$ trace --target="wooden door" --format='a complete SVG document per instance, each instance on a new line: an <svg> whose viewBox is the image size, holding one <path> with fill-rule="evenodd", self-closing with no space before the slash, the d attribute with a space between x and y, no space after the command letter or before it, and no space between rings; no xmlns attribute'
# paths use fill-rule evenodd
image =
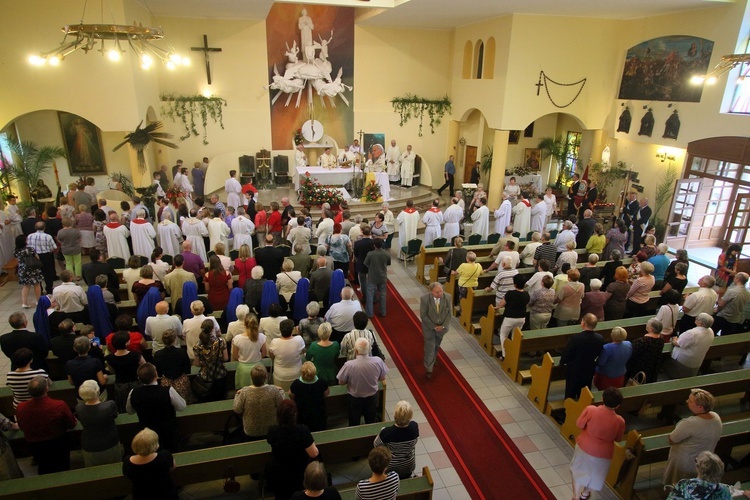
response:
<svg viewBox="0 0 750 500"><path fill-rule="evenodd" d="M465 148L465 153L464 170L463 183L469 183L471 176L471 172L477 160L477 147L467 145Z"/></svg>
<svg viewBox="0 0 750 500"><path fill-rule="evenodd" d="M734 243L739 244L742 248L742 253L747 255L750 242L750 194L739 194L736 199L735 203L724 240L725 246Z"/></svg>
<svg viewBox="0 0 750 500"><path fill-rule="evenodd" d="M669 220L667 222L666 236L665 241L670 247L677 248L687 248L687 244L691 228L691 223L694 219L698 197L702 187L702 179L678 180L676 192L673 202Z"/></svg>

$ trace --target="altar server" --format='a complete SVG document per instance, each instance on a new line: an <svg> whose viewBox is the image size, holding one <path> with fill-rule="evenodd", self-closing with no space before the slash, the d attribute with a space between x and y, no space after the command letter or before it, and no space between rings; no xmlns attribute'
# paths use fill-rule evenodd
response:
<svg viewBox="0 0 750 500"><path fill-rule="evenodd" d="M296 146L295 157L295 167L307 167L307 158L304 152L304 145L301 143Z"/></svg>
<svg viewBox="0 0 750 500"><path fill-rule="evenodd" d="M440 200L433 200L432 206L425 214L422 220L425 225L425 232L424 245L427 246L431 245L435 239L441 237L441 225L443 222L443 215L439 208Z"/></svg>
<svg viewBox="0 0 750 500"><path fill-rule="evenodd" d="M194 189L188 177L187 172L187 167L182 167L176 176L174 180L174 185L181 191L185 194L185 198L188 208L193 207L191 202Z"/></svg>
<svg viewBox="0 0 750 500"><path fill-rule="evenodd" d="M172 221L173 217L170 212L164 211L162 215L162 220L158 226L159 241L165 255L175 256L181 252L181 243L183 239L181 230L177 224Z"/></svg>
<svg viewBox="0 0 750 500"><path fill-rule="evenodd" d="M227 193L227 206L236 209L241 206L244 206L243 201L242 187L238 180L235 177L238 171L234 170L229 171L230 178L225 181L225 190Z"/></svg>
<svg viewBox="0 0 750 500"><path fill-rule="evenodd" d="M544 199L544 195L538 194L536 202L530 211L531 219L531 231L535 231L543 234L546 222L548 210L548 206Z"/></svg>
<svg viewBox="0 0 750 500"><path fill-rule="evenodd" d="M524 239L530 230L531 208L531 203L528 201L522 193L513 209L514 219L513 226L520 234ZM546 215L546 208L545 213Z"/></svg>
<svg viewBox="0 0 750 500"><path fill-rule="evenodd" d="M454 197L451 201L451 205L446 210L443 215L443 219L445 223L443 230L443 236L448 240L446 241L451 242L452 238L460 234L460 223L463 219L464 215L464 211L458 203L458 198Z"/></svg>
<svg viewBox="0 0 750 500"><path fill-rule="evenodd" d="M204 262L207 262L207 256L203 237L208 236L208 230L203 221L197 218L197 212L195 209L191 209L189 218L183 221L182 226L182 231L186 240L192 242L192 252L199 256Z"/></svg>
<svg viewBox="0 0 750 500"><path fill-rule="evenodd" d="M129 229L120 223L119 215L115 212L111 212L109 218L110 222L104 226L103 232L106 238L108 257L120 257L126 261L130 258L131 254L128 246L127 239L130 235Z"/></svg>
<svg viewBox="0 0 750 500"><path fill-rule="evenodd" d="M399 247L401 248L406 247L409 240L416 238L417 230L417 226L420 219L418 211L413 207L414 203L413 200L409 199L406 204L406 208L399 214L396 220L397 222L399 234Z"/></svg>
<svg viewBox="0 0 750 500"><path fill-rule="evenodd" d="M503 201L497 210L494 211L495 221L495 228L494 232L498 234L503 234L504 228L511 224L512 209L512 205L506 193L502 193Z"/></svg>
<svg viewBox="0 0 750 500"><path fill-rule="evenodd" d="M251 236L255 228L254 223L248 218L244 209L241 207L237 209L237 215L231 223L231 230L234 235L233 246L235 250L239 250L242 245L247 244L250 248L252 257L252 240Z"/></svg>
<svg viewBox="0 0 750 500"><path fill-rule="evenodd" d="M137 209L136 216L130 223L130 230L134 254L150 258L155 246L154 239L156 236L156 232L152 224L145 219L146 214L144 209Z"/></svg>
<svg viewBox="0 0 750 500"><path fill-rule="evenodd" d="M471 218L473 222L473 230L472 234L481 234L481 240L486 242L489 231L489 210L486 205L486 198L480 198L476 203L475 209L471 215Z"/></svg>
<svg viewBox="0 0 750 500"><path fill-rule="evenodd" d="M412 146L407 144L407 150L402 154L401 161L401 185L405 187L411 187L413 178L416 155L412 150Z"/></svg>
<svg viewBox="0 0 750 500"><path fill-rule="evenodd" d="M228 237L229 239L230 229L226 224L221 216L221 209L215 208L213 212L214 217L208 220L206 225L207 227L209 238L209 246L212 251L218 243L223 243L225 249L229 249Z"/></svg>

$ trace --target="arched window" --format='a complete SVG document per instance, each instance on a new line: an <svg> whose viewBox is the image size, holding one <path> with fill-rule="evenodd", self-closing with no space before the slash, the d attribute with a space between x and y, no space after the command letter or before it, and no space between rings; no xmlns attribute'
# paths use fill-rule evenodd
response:
<svg viewBox="0 0 750 500"><path fill-rule="evenodd" d="M490 37L487 41L486 46L484 52L484 64L483 79L494 79L495 52L495 42L494 37Z"/></svg>
<svg viewBox="0 0 750 500"><path fill-rule="evenodd" d="M471 41L467 41L465 45L464 52L463 60L462 77L464 79L470 79L471 77L472 61L473 49Z"/></svg>
<svg viewBox="0 0 750 500"><path fill-rule="evenodd" d="M480 79L482 78L483 71L484 57L484 44L482 40L478 40L474 48L474 53L473 70L472 74L473 78Z"/></svg>

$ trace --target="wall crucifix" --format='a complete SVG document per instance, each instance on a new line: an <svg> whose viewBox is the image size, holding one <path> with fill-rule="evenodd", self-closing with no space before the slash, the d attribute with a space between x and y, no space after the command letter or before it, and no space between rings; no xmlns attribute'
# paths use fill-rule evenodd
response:
<svg viewBox="0 0 750 500"><path fill-rule="evenodd" d="M209 47L207 39L207 35L203 34L203 41L204 43L202 47L191 47L191 51L196 51L204 53L205 62L208 86L212 84L212 80L211 73L209 53L212 52L222 52L222 49L220 48Z"/></svg>

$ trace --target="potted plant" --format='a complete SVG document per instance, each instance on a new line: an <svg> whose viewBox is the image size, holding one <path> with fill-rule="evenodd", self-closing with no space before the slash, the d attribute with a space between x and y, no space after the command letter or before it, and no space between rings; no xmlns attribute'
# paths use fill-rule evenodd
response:
<svg viewBox="0 0 750 500"><path fill-rule="evenodd" d="M20 143L13 142L9 142L9 147L13 156L13 163L7 166L7 174L9 179L16 182L19 187L22 201L26 202L30 201L30 191L31 187L36 186L38 181L44 173L50 170L56 158L65 158L66 156L64 149L58 146L47 146L39 147L33 142L29 141L25 141Z"/></svg>
<svg viewBox="0 0 750 500"><path fill-rule="evenodd" d="M550 177L552 172L552 163L554 160L557 170L556 180L554 184L557 189L561 189L562 185L568 182L571 176L569 167L567 165L567 161L569 154L569 144L561 136L556 138L552 137L542 138L537 146L542 152L542 160L550 158Z"/></svg>

